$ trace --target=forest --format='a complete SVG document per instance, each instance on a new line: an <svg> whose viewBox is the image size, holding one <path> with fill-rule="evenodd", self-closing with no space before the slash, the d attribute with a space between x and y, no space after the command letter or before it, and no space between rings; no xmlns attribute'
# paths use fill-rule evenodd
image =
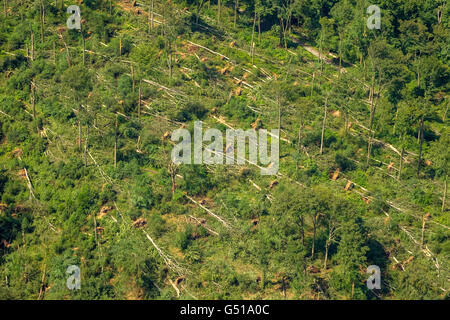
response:
<svg viewBox="0 0 450 320"><path fill-rule="evenodd" d="M450 300L450 210L447 196L450 150L449 104L450 6L446 0L8 0L0 2L0 300L371 300ZM195 121L202 121L203 129L279 130L279 171L273 175L262 175L259 161L222 165L173 163L171 134L180 127L193 133ZM380 286L367 285L373 265L379 269Z"/></svg>

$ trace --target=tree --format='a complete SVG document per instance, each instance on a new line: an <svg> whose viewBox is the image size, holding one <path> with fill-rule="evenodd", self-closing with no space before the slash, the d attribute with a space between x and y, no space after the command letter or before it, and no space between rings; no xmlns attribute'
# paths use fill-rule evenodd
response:
<svg viewBox="0 0 450 320"><path fill-rule="evenodd" d="M433 143L431 148L431 152L434 160L437 173L437 177L443 179L442 198L442 203L441 210L443 213L446 209L447 187L450 162L450 155L448 151L450 148L450 133L448 129L443 129L440 136L439 141Z"/></svg>
<svg viewBox="0 0 450 320"><path fill-rule="evenodd" d="M340 232L340 238L336 256L336 260L338 265L333 272L331 284L338 290L343 292L352 299L357 298L365 298L363 282L361 270L365 270L367 266L366 257L365 253L369 250L366 244L366 234L359 218L355 218L354 212L344 212L345 220L342 221Z"/></svg>
<svg viewBox="0 0 450 320"><path fill-rule="evenodd" d="M331 10L330 13L337 26L337 29L339 37L339 77L341 74L342 63L343 57L343 44L345 31L347 30L349 23L353 20L354 16L354 12L348 0L344 0L346 1L341 1L336 3Z"/></svg>

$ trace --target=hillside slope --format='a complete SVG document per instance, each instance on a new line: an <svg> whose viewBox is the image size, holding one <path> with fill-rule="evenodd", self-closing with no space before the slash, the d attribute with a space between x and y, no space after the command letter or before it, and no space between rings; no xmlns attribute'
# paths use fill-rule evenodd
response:
<svg viewBox="0 0 450 320"><path fill-rule="evenodd" d="M294 8L287 19L277 2L241 1L238 11L231 4L222 6L219 22L215 1L80 1L82 30L67 30L67 1L36 1L32 4L9 0L0 27L0 299L448 299L450 287L450 217L446 200L450 133L448 129L448 16L448 6L424 1L420 9L409 10L409 0L394 8L382 1L386 17L382 30L365 30L366 1L328 1L321 7L313 0ZM199 119L204 128L229 129L280 129L280 166L277 176L261 176L259 163L248 161L243 165L175 165L171 160L173 131L185 127L191 132ZM381 268L382 289L368 290L366 269L373 264ZM68 290L66 269L73 264L81 268L81 290ZM340 9L354 18L340 21ZM437 9L443 12L441 20L434 14Z"/></svg>

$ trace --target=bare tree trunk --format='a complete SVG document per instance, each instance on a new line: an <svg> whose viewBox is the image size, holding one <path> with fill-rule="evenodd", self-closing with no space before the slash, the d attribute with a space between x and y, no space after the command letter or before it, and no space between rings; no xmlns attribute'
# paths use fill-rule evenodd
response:
<svg viewBox="0 0 450 320"><path fill-rule="evenodd" d="M258 14L258 40L260 44L261 41L261 16L262 15Z"/></svg>
<svg viewBox="0 0 450 320"><path fill-rule="evenodd" d="M84 164L86 168L87 166L87 151L89 135L90 131L89 133L89 125L87 125L87 133L84 146Z"/></svg>
<svg viewBox="0 0 450 320"><path fill-rule="evenodd" d="M424 134L423 133L424 118L423 115L420 121L419 142L419 154L418 165L417 174L419 177L420 172L422 157L422 147Z"/></svg>
<svg viewBox="0 0 450 320"><path fill-rule="evenodd" d="M424 216L423 214L422 221L421 238L421 248L423 248L424 242L424 235L426 224L426 220L428 215L426 213Z"/></svg>
<svg viewBox="0 0 450 320"><path fill-rule="evenodd" d="M46 266L47 266L45 263L43 273L42 275L40 288L39 293L37 300L40 300L43 295L44 294L45 294L44 286L45 282L46 270Z"/></svg>
<svg viewBox="0 0 450 320"><path fill-rule="evenodd" d="M402 168L403 164L404 149L403 145L402 148L400 158L399 168L398 177L399 182L401 179Z"/></svg>
<svg viewBox="0 0 450 320"><path fill-rule="evenodd" d="M200 14L200 12L205 2L204 0L201 0L199 4L197 5L196 16L196 24L200 23L199 22Z"/></svg>
<svg viewBox="0 0 450 320"><path fill-rule="evenodd" d="M56 46L54 40L53 42L53 58L55 65L56 63Z"/></svg>
<svg viewBox="0 0 450 320"><path fill-rule="evenodd" d="M31 61L34 61L34 33L32 29L32 26L30 27L31 31Z"/></svg>
<svg viewBox="0 0 450 320"><path fill-rule="evenodd" d="M42 1L41 0L40 7L40 18L41 36L41 40L43 44L44 42L44 25L45 21L44 14L45 16L44 5Z"/></svg>
<svg viewBox="0 0 450 320"><path fill-rule="evenodd" d="M448 109L448 105L449 105L447 102L446 107L442 120L443 118L443 122L445 122L447 118Z"/></svg>
<svg viewBox="0 0 450 320"><path fill-rule="evenodd" d="M82 58L83 60L83 66L85 66L85 59L86 61L85 57L86 49L85 42L85 38L83 32L81 31L82 42L83 50Z"/></svg>
<svg viewBox="0 0 450 320"><path fill-rule="evenodd" d="M323 71L323 61L322 57L323 41L323 31L322 29L320 40L319 53L319 55L318 59L319 57L320 69L320 73L324 72Z"/></svg>
<svg viewBox="0 0 450 320"><path fill-rule="evenodd" d="M138 98L138 118L142 117L141 116L141 92L142 80L139 81Z"/></svg>
<svg viewBox="0 0 450 320"><path fill-rule="evenodd" d="M239 0L235 0L234 11L234 28L236 28L237 21L237 17L238 13L237 12L239 4Z"/></svg>
<svg viewBox="0 0 450 320"><path fill-rule="evenodd" d="M300 219L300 232L301 240L303 247L305 244L304 240L305 242L304 226L304 220L303 215Z"/></svg>
<svg viewBox="0 0 450 320"><path fill-rule="evenodd" d="M369 131L368 144L367 161L367 165L369 165L372 146L372 140L374 135L373 128L374 118L376 110L375 99L375 75L372 75L372 83L371 85L369 97L371 105L370 112Z"/></svg>
<svg viewBox="0 0 450 320"><path fill-rule="evenodd" d="M172 78L173 73L172 54L172 44L170 40L168 40L168 55L169 55L168 59L169 71L169 76L171 80Z"/></svg>
<svg viewBox="0 0 450 320"><path fill-rule="evenodd" d="M254 15L254 19L252 31L251 49L252 63L252 65L254 65L255 47L254 37L255 33L256 18L257 16L255 11Z"/></svg>
<svg viewBox="0 0 450 320"><path fill-rule="evenodd" d="M221 14L221 0L218 0L218 11L217 20L218 24L220 24Z"/></svg>
<svg viewBox="0 0 450 320"><path fill-rule="evenodd" d="M81 108L79 108L78 111L78 139L77 143L79 151L81 151L81 142L82 138L81 136L82 132L81 123L80 115L81 111Z"/></svg>
<svg viewBox="0 0 450 320"><path fill-rule="evenodd" d="M135 74L133 65L131 63L131 69L132 85L132 90L134 94L135 91Z"/></svg>
<svg viewBox="0 0 450 320"><path fill-rule="evenodd" d="M150 11L151 10L149 17L150 15L150 30L153 30L154 22L153 23L154 16L154 12L153 14L154 8L154 1L152 0L151 1Z"/></svg>
<svg viewBox="0 0 450 320"><path fill-rule="evenodd" d="M35 101L36 99L35 90L34 79L31 82L31 102L33 115L33 119L36 119Z"/></svg>
<svg viewBox="0 0 450 320"><path fill-rule="evenodd" d="M447 183L448 175L446 175L444 187L442 203L442 207L441 211L443 212L445 211L446 201L447 187Z"/></svg>
<svg viewBox="0 0 450 320"><path fill-rule="evenodd" d="M342 63L342 32L340 32L339 35L339 72L338 77L342 76L341 75Z"/></svg>
<svg viewBox="0 0 450 320"><path fill-rule="evenodd" d="M321 155L323 154L324 138L324 133L326 124L327 112L327 107L328 97L327 97L325 102L324 113L324 117L322 126L321 139L320 153Z"/></svg>
<svg viewBox="0 0 450 320"><path fill-rule="evenodd" d="M313 221L313 238L312 245L311 258L314 259L315 250L316 232L317 230L318 214L314 214Z"/></svg>
<svg viewBox="0 0 450 320"><path fill-rule="evenodd" d="M328 238L326 241L325 248L324 266L324 270L328 269L327 268L327 264L329 248L331 243L332 232L330 228Z"/></svg>
<svg viewBox="0 0 450 320"><path fill-rule="evenodd" d="M281 97L280 92L278 92L277 97L278 113L278 125L279 135L281 138Z"/></svg>
<svg viewBox="0 0 450 320"><path fill-rule="evenodd" d="M302 143L301 143L303 128L303 117L301 114L300 119L300 124L298 134L298 150L300 154L301 151Z"/></svg>
<svg viewBox="0 0 450 320"><path fill-rule="evenodd" d="M114 168L118 167L117 166L117 154L118 136L118 116L116 113L115 126L115 132L114 149Z"/></svg>

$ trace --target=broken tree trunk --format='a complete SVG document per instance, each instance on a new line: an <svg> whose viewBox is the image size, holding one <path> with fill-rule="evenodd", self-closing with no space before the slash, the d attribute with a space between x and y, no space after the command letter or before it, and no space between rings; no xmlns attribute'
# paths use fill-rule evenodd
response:
<svg viewBox="0 0 450 320"><path fill-rule="evenodd" d="M30 193L30 199L31 197L35 199L36 199L36 198L33 191L31 180L29 176L28 172L26 168L22 169L24 170L27 181L27 185L29 189Z"/></svg>
<svg viewBox="0 0 450 320"><path fill-rule="evenodd" d="M203 209L210 215L212 216L224 225L226 228L231 229L231 228L230 224L223 219L201 204L189 196L187 195L185 195L189 200L197 205Z"/></svg>

